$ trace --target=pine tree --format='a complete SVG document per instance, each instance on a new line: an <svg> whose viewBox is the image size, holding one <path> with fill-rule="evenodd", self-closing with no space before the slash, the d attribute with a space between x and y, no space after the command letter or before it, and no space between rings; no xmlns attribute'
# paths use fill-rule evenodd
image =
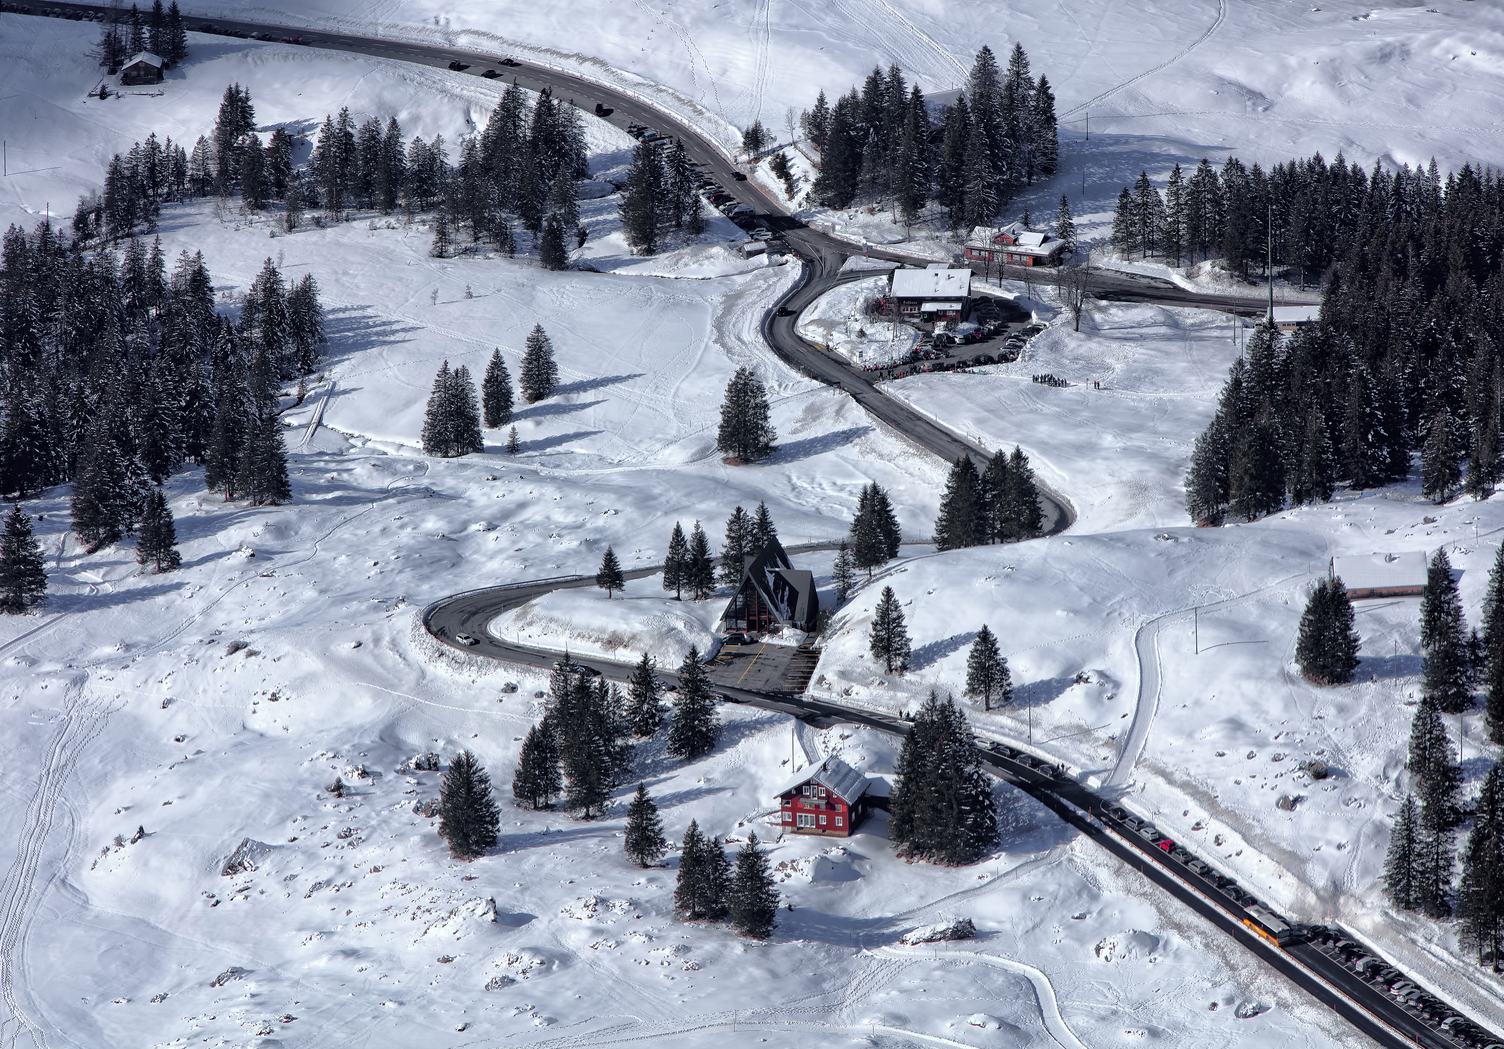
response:
<svg viewBox="0 0 1504 1049"><path fill-rule="evenodd" d="M608 544L601 565L595 577L596 586L606 591L608 595L608 599L612 597L614 591L624 590L625 580L621 567L612 547Z"/></svg>
<svg viewBox="0 0 1504 1049"><path fill-rule="evenodd" d="M1450 412L1444 408L1432 418L1422 453L1422 493L1440 505L1457 494L1462 482L1461 460L1462 452L1456 441L1456 424Z"/></svg>
<svg viewBox="0 0 1504 1049"><path fill-rule="evenodd" d="M510 423L513 410L513 395L510 375L498 348L493 351L482 382L482 393L483 421L486 428L494 429Z"/></svg>
<svg viewBox="0 0 1504 1049"><path fill-rule="evenodd" d="M772 452L776 436L770 422L770 410L764 385L749 368L740 367L729 381L723 401L717 439L717 450L729 460L744 463L760 460Z"/></svg>
<svg viewBox="0 0 1504 1049"><path fill-rule="evenodd" d="M1067 253L1074 254L1077 248L1077 231L1069 205L1067 196L1063 193L1060 198L1053 230L1054 236L1065 245Z"/></svg>
<svg viewBox="0 0 1504 1049"><path fill-rule="evenodd" d="M910 644L901 607L891 586L885 586L875 609L869 635L869 646L872 656L883 664L886 672L890 673L906 669L910 654Z"/></svg>
<svg viewBox="0 0 1504 1049"><path fill-rule="evenodd" d="M1358 662L1357 653L1359 646L1351 603L1344 584L1338 579L1321 580L1312 590L1300 623L1295 657L1304 677L1313 682L1322 685L1344 684L1351 681Z"/></svg>
<svg viewBox="0 0 1504 1049"><path fill-rule="evenodd" d="M540 262L543 268L553 271L559 271L569 268L568 250L565 240L565 232L561 216L551 213L545 218L539 242L539 252Z"/></svg>
<svg viewBox="0 0 1504 1049"><path fill-rule="evenodd" d="M957 457L952 466L941 501L935 528L934 542L938 549L944 551L976 545L984 541L986 529L980 477L970 456L964 454Z"/></svg>
<svg viewBox="0 0 1504 1049"><path fill-rule="evenodd" d="M1462 923L1462 943L1475 949L1479 964L1498 960L1504 941L1504 766L1494 764L1485 778L1476 807L1473 827L1464 850L1462 872L1457 895L1459 917Z"/></svg>
<svg viewBox="0 0 1504 1049"><path fill-rule="evenodd" d="M1444 803L1427 798L1422 804L1420 817L1419 850L1416 871L1418 909L1432 918L1441 918L1452 914L1451 897L1455 866L1455 846L1454 829L1457 819Z"/></svg>
<svg viewBox="0 0 1504 1049"><path fill-rule="evenodd" d="M767 939L772 933L776 923L779 898L766 856L762 851L755 833L751 833L737 857L729 898L729 914L734 927L740 934L756 939Z"/></svg>
<svg viewBox="0 0 1504 1049"><path fill-rule="evenodd" d="M1016 541L1037 536L1042 528L1043 517L1036 480L1027 456L1016 446L1010 456L1007 477L1007 488L1003 507L1000 513L1000 537L1005 541Z"/></svg>
<svg viewBox="0 0 1504 1049"><path fill-rule="evenodd" d="M1013 692L1010 672L1006 658L1002 656L995 636L987 625L983 624L974 641L967 660L966 695L983 697L985 711L990 711L995 696L999 706L1005 706L1011 702Z"/></svg>
<svg viewBox="0 0 1504 1049"><path fill-rule="evenodd" d="M1467 632L1456 582L1452 575L1450 562L1444 549L1439 549L1430 563L1421 606L1421 640L1425 655L1423 693L1436 700L1445 713L1458 713L1468 708L1472 701L1470 685L1471 674Z"/></svg>
<svg viewBox="0 0 1504 1049"><path fill-rule="evenodd" d="M749 550L754 553L759 552L774 543L778 543L778 533L765 502L760 500L752 518L749 534Z"/></svg>
<svg viewBox="0 0 1504 1049"><path fill-rule="evenodd" d="M161 488L157 487L150 492L145 503L139 528L136 557L138 563L144 566L151 565L157 573L177 569L181 563L181 555L177 549L174 519Z"/></svg>
<svg viewBox="0 0 1504 1049"><path fill-rule="evenodd" d="M1494 743L1504 745L1504 544L1498 548L1490 575L1484 601L1482 637L1484 652L1484 671L1482 684L1485 694L1485 717L1489 739Z"/></svg>
<svg viewBox="0 0 1504 1049"><path fill-rule="evenodd" d="M842 541L838 548L833 567L832 579L837 607L844 604L854 589L855 585L855 568L847 541Z"/></svg>
<svg viewBox="0 0 1504 1049"><path fill-rule="evenodd" d="M11 614L23 613L44 599L47 582L41 549L33 534L29 518L21 510L19 504L13 504L11 512L7 515L3 534L0 538L0 612Z"/></svg>
<svg viewBox="0 0 1504 1049"><path fill-rule="evenodd" d="M872 569L886 563L898 554L901 543L901 533L888 496L876 482L871 482L862 490L850 535L852 559L855 568L867 570L870 579Z"/></svg>
<svg viewBox="0 0 1504 1049"><path fill-rule="evenodd" d="M674 592L676 600L682 600L682 593L687 583L689 553L688 544L680 524L676 521L669 541L664 563L663 580L663 590Z"/></svg>
<svg viewBox="0 0 1504 1049"><path fill-rule="evenodd" d="M718 917L724 906L723 897L717 890L718 873L716 856L721 852L719 844L706 838L699 830L697 822L692 820L687 828L681 847L675 894L675 910L686 920L712 919Z"/></svg>
<svg viewBox="0 0 1504 1049"><path fill-rule="evenodd" d="M535 809L549 807L563 789L559 765L560 759L557 742L552 726L547 721L530 727L521 748L513 782L513 794L517 800Z"/></svg>
<svg viewBox="0 0 1504 1049"><path fill-rule="evenodd" d="M715 565L709 550L708 539L697 520L690 535L688 555L685 568L684 587L689 590L694 600L702 600L709 597L715 588Z"/></svg>
<svg viewBox="0 0 1504 1049"><path fill-rule="evenodd" d="M1413 795L1407 794L1391 831L1385 866L1385 888L1391 903L1402 909L1411 910L1418 908L1420 898L1417 871L1421 848L1418 810Z"/></svg>
<svg viewBox="0 0 1504 1049"><path fill-rule="evenodd" d="M466 749L452 760L442 782L440 798L439 833L455 857L472 860L496 845L499 827L499 813L492 794L490 778L472 753Z"/></svg>
<svg viewBox="0 0 1504 1049"><path fill-rule="evenodd" d="M1228 506L1229 481L1228 468L1230 455L1227 434L1219 418L1215 420L1199 435L1193 447L1191 461L1185 481L1187 513L1193 524L1211 526L1222 525Z"/></svg>
<svg viewBox="0 0 1504 1049"><path fill-rule="evenodd" d="M555 704L553 712L559 743L560 762L565 781L564 799L566 807L582 818L589 819L599 815L609 797L610 787L618 767L614 724L603 680L599 692L584 675L569 675L562 696Z"/></svg>
<svg viewBox="0 0 1504 1049"><path fill-rule="evenodd" d="M667 748L670 755L681 759L692 760L710 752L714 747L719 735L719 723L715 708L715 698L708 685L708 680L696 647L692 645L679 670L679 688L673 700Z"/></svg>
<svg viewBox="0 0 1504 1049"><path fill-rule="evenodd" d="M661 701L661 687L656 675L655 665L650 655L645 651L641 660L634 669L628 685L628 702L626 718L632 734L639 738L649 738L655 735L662 723Z"/></svg>
<svg viewBox="0 0 1504 1049"><path fill-rule="evenodd" d="M480 407L475 384L467 367L461 364L453 373L456 419L455 426L456 440L463 454L484 452Z"/></svg>
<svg viewBox="0 0 1504 1049"><path fill-rule="evenodd" d="M440 209L435 215L432 227L432 236L429 255L435 258L448 258L453 252L453 236L451 232L448 215L446 209Z"/></svg>
<svg viewBox="0 0 1504 1049"><path fill-rule="evenodd" d="M739 504L734 509L727 522L724 542L719 559L720 582L724 585L734 587L740 583L745 569L746 560L759 552L752 544L752 521Z"/></svg>
<svg viewBox="0 0 1504 1049"><path fill-rule="evenodd" d="M521 451L521 445L516 425L510 426L506 448L507 453L515 456Z"/></svg>
<svg viewBox="0 0 1504 1049"><path fill-rule="evenodd" d="M722 920L728 916L730 895L733 882L733 869L722 840L714 836L706 836L703 843L703 888L705 916L712 920Z"/></svg>
<svg viewBox="0 0 1504 1049"><path fill-rule="evenodd" d="M656 253L658 246L658 232L664 209L663 195L664 181L662 152L657 143L644 141L635 146L632 163L627 176L622 206L622 220L627 243L636 254L651 255Z"/></svg>
<svg viewBox="0 0 1504 1049"><path fill-rule="evenodd" d="M640 783L628 810L623 845L626 856L639 867L649 867L657 865L667 850L667 844L662 831L662 825L657 806L649 796L644 785Z"/></svg>
<svg viewBox="0 0 1504 1049"><path fill-rule="evenodd" d="M541 324L537 324L527 338L521 369L520 382L521 393L528 403L534 403L551 395L558 383L558 373L551 342Z"/></svg>
<svg viewBox="0 0 1504 1049"><path fill-rule="evenodd" d="M1425 805L1455 821L1458 815L1458 798L1461 782L1461 771L1454 757L1455 752L1445 726L1442 709L1433 697L1424 694L1413 719L1409 742L1407 766L1417 783L1420 796Z"/></svg>
<svg viewBox="0 0 1504 1049"><path fill-rule="evenodd" d="M997 813L990 780L982 770L965 715L948 696L942 702L933 690L915 717L900 754L891 803L891 833L902 855L948 864L972 863L995 845L998 834Z"/></svg>

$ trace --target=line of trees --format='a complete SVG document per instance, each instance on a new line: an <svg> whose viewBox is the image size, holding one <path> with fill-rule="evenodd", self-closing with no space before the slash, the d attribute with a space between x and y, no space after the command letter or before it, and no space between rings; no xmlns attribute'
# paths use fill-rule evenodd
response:
<svg viewBox="0 0 1504 1049"><path fill-rule="evenodd" d="M1412 722L1407 761L1410 788L1394 818L1385 868L1385 887L1394 905L1436 918L1458 917L1463 944L1475 951L1479 963L1499 964L1504 929L1504 766L1495 763L1485 776L1478 799L1469 806L1462 799L1463 775L1457 748L1446 728L1446 716L1471 710L1479 683L1486 693L1486 723L1490 741L1504 745L1504 547L1499 548L1484 599L1482 634L1468 633L1456 581L1444 549L1432 557L1421 609L1421 640L1425 658L1421 698ZM1457 838L1472 815L1463 850L1458 878Z"/></svg>
<svg viewBox="0 0 1504 1049"><path fill-rule="evenodd" d="M172 0L165 8L160 0L154 0L150 10L144 19L136 4L132 4L128 17L122 19L120 9L112 7L105 20L94 52L101 66L113 75L129 57L145 51L153 53L170 68L188 57L188 40L185 26L176 0Z"/></svg>
<svg viewBox="0 0 1504 1049"><path fill-rule="evenodd" d="M447 360L442 362L426 405L420 444L425 454L442 457L455 457L484 451L483 427L493 429L510 423L513 416L514 397L510 374L498 348L492 352L477 396L476 384L465 365L451 369ZM549 397L558 385L558 370L551 341L540 323L535 325L526 340L520 368L520 393L528 404ZM519 450L516 429L512 427L506 450L514 454Z"/></svg>
<svg viewBox="0 0 1504 1049"><path fill-rule="evenodd" d="M1036 480L1027 456L1016 446L1011 455L999 449L989 460L984 471L980 471L969 455L959 456L953 464L942 496L933 539L941 551L998 542L1013 542L1037 536L1041 531L1043 519Z"/></svg>
<svg viewBox="0 0 1504 1049"><path fill-rule="evenodd" d="M801 114L802 131L820 153L820 173L812 189L817 202L837 209L859 202L890 204L905 223L913 224L931 199L944 208L951 229L991 224L1018 188L1054 174L1058 165L1058 139L1053 90L1045 76L1033 77L1026 51L1016 44L1004 70L988 46L978 50L965 88L945 113L938 129L931 125L929 103L918 86L908 84L900 67L874 68L859 89L855 87L831 105L822 90L813 107Z"/></svg>
<svg viewBox="0 0 1504 1049"><path fill-rule="evenodd" d="M671 144L643 141L635 148L625 185L622 207L622 219L627 242L634 252L644 255L654 255L662 245L665 234L681 231L697 236L706 228L699 193L699 176L677 137Z"/></svg>
<svg viewBox="0 0 1504 1049"><path fill-rule="evenodd" d="M160 243L132 239L121 254L108 249L88 251L43 222L29 235L12 225L0 245L0 377L4 411L0 426L0 492L24 496L70 480L75 483L72 513L79 539L90 549L108 545L137 528L153 488L189 462L205 467L205 488L258 505L285 502L291 496L278 410L281 381L313 372L326 339L317 283L310 274L289 289L269 258L244 298L238 318L221 315L215 308L213 283L200 254L181 253L169 274Z"/></svg>
<svg viewBox="0 0 1504 1049"><path fill-rule="evenodd" d="M933 690L915 716L900 753L891 800L890 832L901 855L949 865L972 863L997 844L999 829L992 782L982 769L965 714L948 695L942 700Z"/></svg>

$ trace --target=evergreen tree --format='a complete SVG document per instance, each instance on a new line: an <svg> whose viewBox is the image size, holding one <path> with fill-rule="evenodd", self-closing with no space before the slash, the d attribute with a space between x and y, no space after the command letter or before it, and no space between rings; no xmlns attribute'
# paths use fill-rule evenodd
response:
<svg viewBox="0 0 1504 1049"><path fill-rule="evenodd" d="M675 895L675 908L682 917L689 920L714 920L722 916L726 910L727 864L720 842L705 836L699 831L697 823L692 820L683 839Z"/></svg>
<svg viewBox="0 0 1504 1049"><path fill-rule="evenodd" d="M514 425L510 427L506 447L507 453L515 456L521 451L521 445L517 429Z"/></svg>
<svg viewBox="0 0 1504 1049"><path fill-rule="evenodd" d="M707 919L722 920L728 916L730 895L733 881L733 868L720 837L706 836L703 847L704 893Z"/></svg>
<svg viewBox="0 0 1504 1049"><path fill-rule="evenodd" d="M662 831L662 825L657 806L649 796L644 785L640 783L628 809L624 838L624 852L633 863L644 868L657 865L667 850L667 844Z"/></svg>
<svg viewBox="0 0 1504 1049"><path fill-rule="evenodd" d="M1417 896L1418 909L1432 918L1446 917L1452 913L1451 897L1455 866L1455 815L1444 803L1427 798L1421 806L1418 859L1416 866Z"/></svg>
<svg viewBox="0 0 1504 1049"><path fill-rule="evenodd" d="M1418 786L1420 796L1426 808L1445 814L1454 823L1459 813L1458 798L1461 782L1461 771L1454 757L1455 752L1445 726L1442 710L1433 697L1423 696L1412 723L1407 765Z"/></svg>
<svg viewBox="0 0 1504 1049"><path fill-rule="evenodd" d="M949 697L941 701L933 690L915 717L900 754L891 803L891 833L902 855L948 864L972 863L996 844L999 830L991 782L982 770L965 716Z"/></svg>
<svg viewBox="0 0 1504 1049"><path fill-rule="evenodd" d="M511 422L513 407L513 395L510 376L499 350L495 349L488 363L482 383L482 397L483 420L485 427L494 429Z"/></svg>
<svg viewBox="0 0 1504 1049"><path fill-rule="evenodd" d="M642 255L654 255L658 248L658 232L664 206L662 199L665 181L661 148L654 142L642 141L635 147L632 163L629 169L622 204L622 220L627 243L635 253Z"/></svg>
<svg viewBox="0 0 1504 1049"><path fill-rule="evenodd" d="M1422 493L1440 505L1456 495L1461 486L1462 476L1461 465L1462 449L1458 447L1456 436L1456 424L1450 412L1444 408L1432 419L1422 453Z"/></svg>
<svg viewBox="0 0 1504 1049"><path fill-rule="evenodd" d="M910 643L901 607L891 586L885 586L875 609L869 633L869 647L873 657L882 663L887 674L906 669L910 655Z"/></svg>
<svg viewBox="0 0 1504 1049"><path fill-rule="evenodd" d="M1485 715L1488 737L1493 743L1504 745L1504 544L1496 552L1484 600L1482 638L1484 652L1483 685L1485 696Z"/></svg>
<svg viewBox="0 0 1504 1049"><path fill-rule="evenodd" d="M608 544L601 565L595 577L596 586L606 591L609 599L615 591L624 589L625 581L621 567L612 547Z"/></svg>
<svg viewBox="0 0 1504 1049"><path fill-rule="evenodd" d="M682 591L688 583L689 555L689 548L680 523L676 521L669 541L664 563L663 588L667 591L674 591L676 600L682 600Z"/></svg>
<svg viewBox="0 0 1504 1049"><path fill-rule="evenodd" d="M707 538L698 521L696 521L690 537L685 570L684 587L689 590L694 600L702 600L710 596L715 587L715 566L710 552Z"/></svg>
<svg viewBox="0 0 1504 1049"><path fill-rule="evenodd" d="M729 459L745 463L763 459L772 452L776 435L770 423L770 410L764 385L749 368L740 367L729 382L722 405L720 423L717 436L717 450Z"/></svg>
<svg viewBox="0 0 1504 1049"><path fill-rule="evenodd" d="M679 670L679 687L673 701L668 739L668 753L674 757L691 760L710 752L715 746L720 728L715 709L715 697L711 690L696 647L692 645Z"/></svg>
<svg viewBox="0 0 1504 1049"><path fill-rule="evenodd" d="M1193 448L1190 466L1185 480L1187 513L1194 524L1216 526L1223 522L1228 506L1229 483L1228 474L1229 449L1226 432L1219 419L1215 419L1198 437Z"/></svg>
<svg viewBox="0 0 1504 1049"><path fill-rule="evenodd" d="M41 549L33 534L29 518L21 510L19 504L13 504L11 512L7 515L3 534L0 538L0 612L11 614L23 613L41 601L45 595L47 581Z"/></svg>
<svg viewBox="0 0 1504 1049"><path fill-rule="evenodd" d="M543 268L554 271L566 270L569 264L564 225L558 214L549 214L544 221L539 242L539 252L540 262Z"/></svg>
<svg viewBox="0 0 1504 1049"><path fill-rule="evenodd" d="M1457 895L1459 917L1462 923L1462 943L1475 949L1479 964L1499 960L1504 940L1504 766L1494 764L1485 778L1475 812L1474 824L1464 850L1462 872Z"/></svg>
<svg viewBox="0 0 1504 1049"><path fill-rule="evenodd" d="M654 662L649 654L645 652L633 672L628 687L627 720L632 734L639 738L648 738L654 736L662 723L662 714L660 705L661 687L656 675Z"/></svg>
<svg viewBox="0 0 1504 1049"><path fill-rule="evenodd" d="M1413 795L1407 794L1391 831L1385 866L1385 887L1391 903L1402 909L1413 910L1419 906L1418 862L1421 849L1419 815Z"/></svg>
<svg viewBox="0 0 1504 1049"><path fill-rule="evenodd" d="M553 712L558 733L560 761L565 781L564 799L566 807L586 820L599 815L609 797L610 787L618 768L614 719L609 706L609 696L603 680L598 691L584 675L569 675L561 697L556 701Z"/></svg>
<svg viewBox="0 0 1504 1049"><path fill-rule="evenodd" d="M741 581L747 558L754 556L759 550L753 546L752 531L752 521L739 504L734 509L727 522L724 541L719 560L719 574L722 585L736 587Z"/></svg>
<svg viewBox="0 0 1504 1049"><path fill-rule="evenodd" d="M971 457L963 454L954 461L941 500L935 531L934 541L939 550L951 550L979 544L986 539L985 509L981 488L981 481Z"/></svg>
<svg viewBox="0 0 1504 1049"><path fill-rule="evenodd" d="M492 794L490 778L472 753L466 749L452 760L442 782L440 797L439 832L456 858L474 859L496 845L499 827L499 813Z"/></svg>
<svg viewBox="0 0 1504 1049"><path fill-rule="evenodd" d="M1445 713L1457 713L1471 706L1471 664L1467 632L1456 581L1453 577L1449 559L1443 547L1433 557L1428 567L1428 574L1421 605L1421 640L1425 655L1423 690L1425 695L1435 699Z"/></svg>
<svg viewBox="0 0 1504 1049"><path fill-rule="evenodd" d="M1358 662L1359 639L1355 629L1352 607L1344 584L1338 579L1327 579L1319 582L1312 590L1300 623L1295 658L1305 678L1321 685L1345 684L1351 681Z"/></svg>
<svg viewBox="0 0 1504 1049"><path fill-rule="evenodd" d="M434 216L432 227L432 236L429 255L435 258L449 258L453 253L453 235L450 228L447 210L441 208Z"/></svg>
<svg viewBox="0 0 1504 1049"><path fill-rule="evenodd" d="M999 515L1000 537L1005 541L1016 541L1039 535L1042 528L1043 517L1036 480L1027 456L1016 446L1010 456L1007 474L1007 487L1003 505Z"/></svg>
<svg viewBox="0 0 1504 1049"><path fill-rule="evenodd" d="M771 544L778 542L778 536L777 531L765 502L760 500L756 510L753 515L749 532L749 551L755 553L759 552Z"/></svg>
<svg viewBox="0 0 1504 1049"><path fill-rule="evenodd" d="M729 896L729 915L734 927L740 934L756 939L767 939L772 933L776 923L779 897L766 856L762 851L755 833L750 833L745 844L738 854Z"/></svg>
<svg viewBox="0 0 1504 1049"><path fill-rule="evenodd" d="M901 544L901 535L896 518L886 492L875 482L870 482L862 491L851 530L850 539L853 564L856 568L867 570L870 579L872 569L886 563L897 555Z"/></svg>
<svg viewBox="0 0 1504 1049"><path fill-rule="evenodd" d="M547 721L530 727L521 748L513 782L513 794L517 800L535 809L548 808L562 790L558 744L552 726Z"/></svg>
<svg viewBox="0 0 1504 1049"><path fill-rule="evenodd" d="M855 567L847 541L842 541L838 548L833 567L832 579L837 607L844 604L855 587Z"/></svg>
<svg viewBox="0 0 1504 1049"><path fill-rule="evenodd" d="M1077 248L1077 231L1069 205L1067 196L1063 193L1060 198L1053 230L1054 236L1065 245L1068 253L1074 254Z"/></svg>
<svg viewBox="0 0 1504 1049"><path fill-rule="evenodd" d="M530 404L546 398L552 394L558 382L558 373L551 342L541 324L536 324L526 341L520 376L520 389L525 400Z"/></svg>
<svg viewBox="0 0 1504 1049"><path fill-rule="evenodd" d="M181 555L177 549L174 519L161 488L157 487L149 493L145 502L139 529L136 558L138 563L144 566L151 565L157 573L177 569L181 563Z"/></svg>
<svg viewBox="0 0 1504 1049"><path fill-rule="evenodd" d="M987 625L983 624L974 641L967 660L966 695L983 697L985 711L990 711L995 697L999 706L1005 706L1011 702L1013 692L1010 672L1006 658L1001 654L996 637Z"/></svg>

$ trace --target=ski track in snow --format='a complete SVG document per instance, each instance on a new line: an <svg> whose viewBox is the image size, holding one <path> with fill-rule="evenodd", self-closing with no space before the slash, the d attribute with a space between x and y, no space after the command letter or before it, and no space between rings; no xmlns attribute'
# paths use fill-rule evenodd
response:
<svg viewBox="0 0 1504 1049"><path fill-rule="evenodd" d="M1181 61L1209 40L1226 19L1228 11L1227 0L1217 0L1218 8L1215 19L1207 30L1185 47L1158 64L1137 74L1122 82L1095 95L1060 113L1057 119L1062 123L1068 118L1088 109L1092 106L1113 96L1136 83Z"/></svg>

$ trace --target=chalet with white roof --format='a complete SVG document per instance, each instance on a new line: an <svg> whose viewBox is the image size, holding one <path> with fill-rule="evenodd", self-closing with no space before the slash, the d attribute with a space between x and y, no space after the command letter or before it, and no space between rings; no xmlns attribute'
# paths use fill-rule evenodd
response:
<svg viewBox="0 0 1504 1049"><path fill-rule="evenodd" d="M125 62L120 71L120 81L122 85L131 86L160 83L163 79L164 62L161 58L150 52L143 51L133 56Z"/></svg>
<svg viewBox="0 0 1504 1049"><path fill-rule="evenodd" d="M950 268L940 262L922 268L899 268L891 272L889 280L889 297L897 314L903 317L931 322L963 320L969 310L972 274L969 269Z"/></svg>
<svg viewBox="0 0 1504 1049"><path fill-rule="evenodd" d="M1271 320L1277 329L1284 332L1292 332L1316 324L1319 319L1320 305L1286 305L1288 306L1273 306Z"/></svg>
<svg viewBox="0 0 1504 1049"><path fill-rule="evenodd" d="M1070 248L1065 242L1048 233L1029 229L1018 221L1002 227L973 227L962 254L966 260L991 265L1058 266Z"/></svg>
<svg viewBox="0 0 1504 1049"><path fill-rule="evenodd" d="M1342 581L1351 599L1420 596L1423 592L1427 581L1428 565L1426 554L1420 550L1398 553L1337 556L1331 560L1331 576Z"/></svg>
<svg viewBox="0 0 1504 1049"><path fill-rule="evenodd" d="M833 836L848 836L867 814L872 782L865 773L852 767L837 757L831 756L796 773L778 792L783 830L787 832Z"/></svg>

